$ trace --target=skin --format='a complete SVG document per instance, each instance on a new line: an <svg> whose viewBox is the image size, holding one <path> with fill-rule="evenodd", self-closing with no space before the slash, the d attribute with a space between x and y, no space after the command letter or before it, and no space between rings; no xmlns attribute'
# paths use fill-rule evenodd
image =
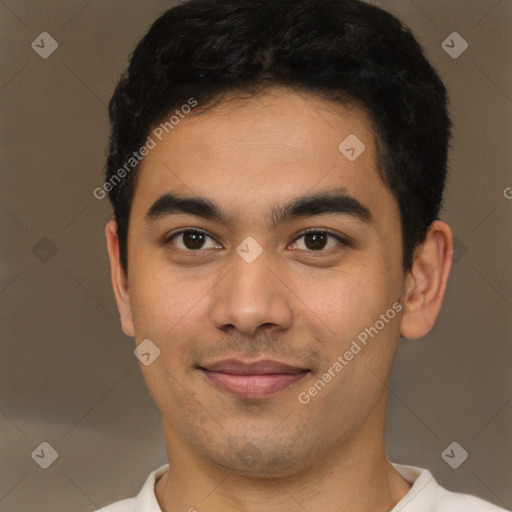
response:
<svg viewBox="0 0 512 512"><path fill-rule="evenodd" d="M128 249L128 278L121 269L115 220L105 227L114 289L124 332L138 343L149 337L162 353L150 366L140 365L147 385L162 413L170 470L156 483L156 495L163 512L195 510L222 511L389 511L411 488L386 459L384 443L385 420L390 372L400 333L409 339L424 336L434 324L442 302L453 253L451 229L443 222L434 221L423 244L416 249L412 271L405 274L402 267L402 245L398 204L377 173L374 135L365 113L286 89L273 89L248 99L228 98L210 111L184 118L143 160L131 209ZM247 360L274 359L311 370L299 382L262 399L239 398L214 388L197 366L232 357ZM332 190L340 186L369 209L374 220L368 223L349 215L324 215L297 218L271 228L267 214L275 207L307 193ZM163 216L148 223L146 213L164 191L207 198L221 205L231 218L228 224L187 214ZM404 308L307 404L299 403L298 394L308 390L349 348L356 336L374 323L397 302ZM313 250L302 233L307 228L329 229L349 239L348 245L328 236L322 250ZM337 148L349 134L355 134L367 147L352 163ZM199 228L209 233L198 253L182 234L169 241L169 236L184 228ZM235 250L250 235L264 250L254 262L248 264Z"/></svg>

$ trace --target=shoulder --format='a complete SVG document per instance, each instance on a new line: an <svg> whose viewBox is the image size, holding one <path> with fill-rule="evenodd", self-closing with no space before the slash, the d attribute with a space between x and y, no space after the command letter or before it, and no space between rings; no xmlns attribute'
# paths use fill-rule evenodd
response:
<svg viewBox="0 0 512 512"><path fill-rule="evenodd" d="M94 512L134 512L135 508L136 498L131 498L129 499L125 499L112 504L106 507L99 509Z"/></svg>
<svg viewBox="0 0 512 512"><path fill-rule="evenodd" d="M440 512L448 510L451 512L504 512L505 509L499 507L474 496L466 494L462 494L449 491L440 486L437 489L436 495L435 508L433 508L432 512Z"/></svg>
<svg viewBox="0 0 512 512"><path fill-rule="evenodd" d="M427 469L420 468L392 463L394 467L402 476L407 481L413 486L409 491L391 512L396 512L400 511L405 512L507 512L503 509L472 495L458 493L449 491L441 486Z"/></svg>
<svg viewBox="0 0 512 512"><path fill-rule="evenodd" d="M139 494L135 497L116 502L95 511L96 512L161 512L155 493L155 483L168 469L168 463L155 470L147 477L147 478Z"/></svg>

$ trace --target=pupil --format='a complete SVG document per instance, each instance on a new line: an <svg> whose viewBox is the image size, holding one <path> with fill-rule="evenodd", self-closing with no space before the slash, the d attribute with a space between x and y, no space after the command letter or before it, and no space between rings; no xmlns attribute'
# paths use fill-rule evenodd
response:
<svg viewBox="0 0 512 512"><path fill-rule="evenodd" d="M184 234L184 242L185 246L189 249L200 249L204 242L204 235L201 233L192 232L188 232Z"/></svg>
<svg viewBox="0 0 512 512"><path fill-rule="evenodd" d="M305 238L306 246L310 249L321 249L325 247L326 235L321 233L315 233L313 234L307 234ZM309 241L313 242L311 246L309 245Z"/></svg>

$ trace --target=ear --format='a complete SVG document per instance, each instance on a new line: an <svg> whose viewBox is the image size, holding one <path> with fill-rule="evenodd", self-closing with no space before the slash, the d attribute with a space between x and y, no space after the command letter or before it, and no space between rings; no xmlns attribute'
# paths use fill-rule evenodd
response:
<svg viewBox="0 0 512 512"><path fill-rule="evenodd" d="M107 223L105 230L111 269L111 278L121 322L122 329L125 334L134 338L134 328L132 310L127 277L121 265L120 260L119 240L117 232L117 224L113 219Z"/></svg>
<svg viewBox="0 0 512 512"><path fill-rule="evenodd" d="M415 339L426 335L431 329L437 317L441 307L452 262L453 252L453 239L450 227L442 221L434 221L429 228L424 243L415 250L412 269L406 276L404 300L404 312L401 324L401 333L405 338Z"/></svg>

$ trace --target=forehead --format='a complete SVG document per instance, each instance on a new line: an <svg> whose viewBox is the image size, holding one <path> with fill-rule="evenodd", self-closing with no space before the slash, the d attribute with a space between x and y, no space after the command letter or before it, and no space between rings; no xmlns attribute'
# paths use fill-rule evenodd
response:
<svg viewBox="0 0 512 512"><path fill-rule="evenodd" d="M270 203L281 202L315 190L343 187L353 196L381 207L395 206L393 197L381 179L377 167L377 154L373 131L369 119L361 109L326 101L312 95L284 89L276 89L248 98L235 97L226 99L211 109L184 117L159 138L150 133L155 145L141 163L132 211L141 215L162 193L171 192L210 198L239 214L250 211L261 211Z"/></svg>

